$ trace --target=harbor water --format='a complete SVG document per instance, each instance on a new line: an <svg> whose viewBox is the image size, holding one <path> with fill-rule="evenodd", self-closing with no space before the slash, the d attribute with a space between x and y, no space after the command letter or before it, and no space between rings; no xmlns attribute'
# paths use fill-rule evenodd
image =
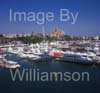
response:
<svg viewBox="0 0 100 93"><path fill-rule="evenodd" d="M53 60L48 60L44 62L36 62L30 61L26 59L22 59L17 56L13 54L14 55L10 54L12 55L8 55L7 58L8 60L12 60L19 63L21 66L22 67L18 68L21 73L22 73L23 69L39 69L40 72L49 72L47 73L54 72L60 72L64 73L65 72L69 72L71 73L76 72L80 73L80 77L83 71L84 72L88 72L89 74L89 81L86 80L82 81L82 79L76 81L72 79L68 81L40 81L42 80L36 81L38 80L30 81L26 81L26 78L23 78L25 79L21 81L17 78L14 82L12 79L10 69L0 68L0 93L8 93L6 92L15 93L21 93L19 92L28 93L36 93L44 91L49 91L49 90L53 92L55 89L55 91L59 91L61 93L75 93L73 92L80 93L97 93L100 89L100 66L92 65L87 65L75 64L71 63L57 62ZM74 77L77 78L77 77L78 76ZM67 92L62 92L65 91Z"/></svg>

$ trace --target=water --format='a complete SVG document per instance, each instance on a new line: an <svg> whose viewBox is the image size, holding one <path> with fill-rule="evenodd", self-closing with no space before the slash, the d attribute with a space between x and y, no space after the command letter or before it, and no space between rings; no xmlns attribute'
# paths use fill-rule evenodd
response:
<svg viewBox="0 0 100 93"><path fill-rule="evenodd" d="M0 68L0 93L8 93L6 92L15 93L21 93L19 92L28 93L36 93L40 92L47 91L46 93L49 91L49 92L52 91L52 92L56 91L62 93L64 92L62 91L67 91L64 93L71 93L75 92L80 93L80 92L85 93L95 93L99 91L100 91L100 67L98 66L93 65L91 66L86 66L77 64L69 63L64 63L51 61L51 60L47 62L38 62L40 63L31 62L26 59L20 59L18 56L14 55L9 55L7 58L7 59L12 60L18 62L21 66L20 71L21 71L25 68L39 69L41 73L42 72L68 72L72 73L75 72L79 72L81 74L83 72L88 72L90 76L90 81L80 81L82 80L76 81L72 81L74 80L68 81L48 81L44 82L40 81L27 81L25 80L21 81L17 79L16 80L15 82L13 81L12 80L10 71L8 69Z"/></svg>

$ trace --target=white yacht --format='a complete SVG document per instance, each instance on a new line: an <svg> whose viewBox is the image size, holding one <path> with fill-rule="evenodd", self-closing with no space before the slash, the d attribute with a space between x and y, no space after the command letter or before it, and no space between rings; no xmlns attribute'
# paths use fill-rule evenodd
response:
<svg viewBox="0 0 100 93"><path fill-rule="evenodd" d="M93 50L96 52L99 52L100 51L99 46L99 44L97 42L94 46Z"/></svg>
<svg viewBox="0 0 100 93"><path fill-rule="evenodd" d="M10 64L6 64L5 67L8 68L12 69L19 68L21 66L19 64L15 64L9 63Z"/></svg>
<svg viewBox="0 0 100 93"><path fill-rule="evenodd" d="M17 55L21 58L30 58L28 59L33 58L38 58L38 55L34 55L32 52L28 51L26 52L21 52Z"/></svg>
<svg viewBox="0 0 100 93"><path fill-rule="evenodd" d="M18 47L17 45L17 47L13 47L9 46L7 49L7 51L8 53L17 54L22 51L23 51L23 47L22 46Z"/></svg>
<svg viewBox="0 0 100 93"><path fill-rule="evenodd" d="M2 63L5 68L16 69L14 68L19 68L20 66L17 62L11 61L7 61L5 58L4 60L3 58Z"/></svg>
<svg viewBox="0 0 100 93"><path fill-rule="evenodd" d="M29 47L29 48L32 52L33 54L37 55L41 55L45 53L48 53L49 49L48 48L48 43L39 43L41 44L38 43L36 44L31 44Z"/></svg>

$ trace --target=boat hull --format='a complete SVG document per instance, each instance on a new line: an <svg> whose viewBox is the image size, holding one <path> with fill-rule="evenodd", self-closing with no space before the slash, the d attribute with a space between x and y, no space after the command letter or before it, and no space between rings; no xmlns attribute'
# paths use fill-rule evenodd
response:
<svg viewBox="0 0 100 93"><path fill-rule="evenodd" d="M66 57L61 57L63 58L56 58L56 61L69 63L82 64L87 65L91 65L95 63L95 59L94 61L85 60L75 59L70 59Z"/></svg>

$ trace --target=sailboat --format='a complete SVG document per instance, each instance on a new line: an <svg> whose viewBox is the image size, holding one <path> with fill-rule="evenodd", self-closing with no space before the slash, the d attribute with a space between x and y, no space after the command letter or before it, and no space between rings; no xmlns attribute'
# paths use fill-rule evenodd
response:
<svg viewBox="0 0 100 93"><path fill-rule="evenodd" d="M38 57L39 58L31 57L33 58L29 59L34 61L36 58L36 61L45 61L50 58L49 54L48 53L48 46L46 42L45 38L44 25L42 29L43 33L43 43L39 44L37 42L37 47L36 48L32 48L33 54L37 55Z"/></svg>

